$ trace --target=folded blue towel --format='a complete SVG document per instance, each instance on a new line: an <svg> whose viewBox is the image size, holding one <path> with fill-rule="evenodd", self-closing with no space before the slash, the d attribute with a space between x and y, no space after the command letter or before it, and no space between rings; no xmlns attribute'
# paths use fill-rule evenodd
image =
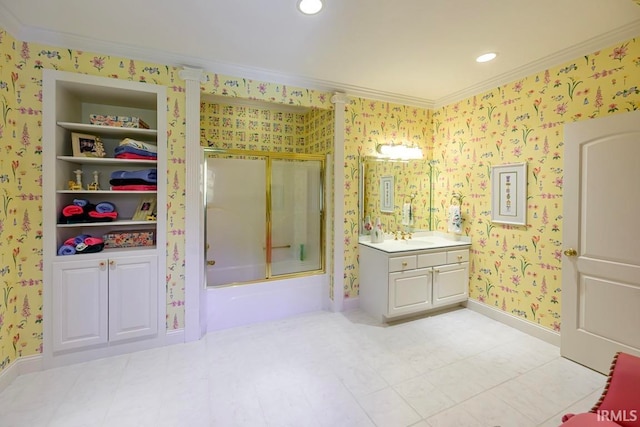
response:
<svg viewBox="0 0 640 427"><path fill-rule="evenodd" d="M76 250L74 246L68 245L62 245L58 250L58 255L64 256L65 255L72 255L76 253Z"/></svg>
<svg viewBox="0 0 640 427"><path fill-rule="evenodd" d="M85 199L74 199L72 203L77 206L82 207L84 207L89 204L89 200Z"/></svg>
<svg viewBox="0 0 640 427"><path fill-rule="evenodd" d="M129 138L125 138L120 142L119 146L126 146L143 150L153 153L157 153L157 146L155 145L135 140Z"/></svg>
<svg viewBox="0 0 640 427"><path fill-rule="evenodd" d="M96 205L95 210L100 213L108 213L115 212L116 208L114 204L109 202L101 202L97 204Z"/></svg>
<svg viewBox="0 0 640 427"><path fill-rule="evenodd" d="M74 238L74 241L76 245L84 242L85 239L93 236L86 234L82 234L77 236Z"/></svg>
<svg viewBox="0 0 640 427"><path fill-rule="evenodd" d="M152 183L157 183L157 169L149 169L133 171L115 171L111 173L110 179L141 179L147 182Z"/></svg>
<svg viewBox="0 0 640 427"><path fill-rule="evenodd" d="M115 147L114 152L117 157L118 154L127 153L136 154L142 156L153 158L157 158L157 153L151 152L146 150L140 149L126 145L122 145L124 146L119 146Z"/></svg>

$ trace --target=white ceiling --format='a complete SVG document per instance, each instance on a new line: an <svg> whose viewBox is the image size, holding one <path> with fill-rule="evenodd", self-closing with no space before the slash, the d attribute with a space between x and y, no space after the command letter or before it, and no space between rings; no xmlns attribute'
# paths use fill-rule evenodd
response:
<svg viewBox="0 0 640 427"><path fill-rule="evenodd" d="M315 16L304 16L296 10L296 0L47 0L0 0L0 26L19 40L152 61L168 65L185 65L203 68L207 71L323 90L340 90L354 95L429 107L444 105L633 37L640 36L640 7L631 0L325 0L325 9ZM487 51L498 51L498 59L480 65L474 61L476 56Z"/></svg>

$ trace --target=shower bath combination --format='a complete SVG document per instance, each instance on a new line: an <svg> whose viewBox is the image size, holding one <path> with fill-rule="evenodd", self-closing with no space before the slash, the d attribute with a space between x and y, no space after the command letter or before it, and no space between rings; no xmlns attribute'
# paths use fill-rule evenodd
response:
<svg viewBox="0 0 640 427"><path fill-rule="evenodd" d="M206 205L205 227L207 248L206 254L207 266L206 278L208 287L216 287L257 282L322 273L324 269L324 156L275 153L254 153L225 151L205 149Z"/></svg>

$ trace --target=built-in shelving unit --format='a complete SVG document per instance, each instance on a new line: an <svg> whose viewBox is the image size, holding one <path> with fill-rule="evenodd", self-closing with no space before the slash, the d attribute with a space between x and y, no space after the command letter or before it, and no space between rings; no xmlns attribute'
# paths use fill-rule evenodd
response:
<svg viewBox="0 0 640 427"><path fill-rule="evenodd" d="M158 85L49 70L43 72L43 169L44 349L45 365L51 366L96 358L161 344L165 331L166 293L164 284L166 257L166 87ZM91 253L59 254L58 250L70 239L82 235L103 238L107 235L138 232L154 234L156 244L130 247L110 247ZM156 168L157 190L131 191L114 190L109 181L113 171L140 171ZM62 215L63 209L79 199L88 200L93 206L105 201L116 206L117 218L99 223L87 218L70 220ZM125 137L157 147L157 160L115 158L113 151ZM105 157L86 157L74 155L72 144L73 132L98 138L104 149ZM90 124L90 114L140 117L149 125L150 129L109 126ZM140 204L151 199L157 213L142 220L133 217ZM77 189L77 174L81 175L82 187ZM88 187L97 177L98 189Z"/></svg>

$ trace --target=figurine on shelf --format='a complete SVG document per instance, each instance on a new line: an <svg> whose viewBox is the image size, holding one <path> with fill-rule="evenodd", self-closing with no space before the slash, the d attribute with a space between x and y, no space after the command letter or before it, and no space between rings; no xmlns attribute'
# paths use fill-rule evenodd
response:
<svg viewBox="0 0 640 427"><path fill-rule="evenodd" d="M79 169L74 171L74 172L76 176L76 180L75 182L70 180L68 183L69 189L75 191L82 190L82 175L83 171Z"/></svg>
<svg viewBox="0 0 640 427"><path fill-rule="evenodd" d="M93 171L93 182L88 185L87 190L92 191L96 191L100 190L98 180L99 171Z"/></svg>

